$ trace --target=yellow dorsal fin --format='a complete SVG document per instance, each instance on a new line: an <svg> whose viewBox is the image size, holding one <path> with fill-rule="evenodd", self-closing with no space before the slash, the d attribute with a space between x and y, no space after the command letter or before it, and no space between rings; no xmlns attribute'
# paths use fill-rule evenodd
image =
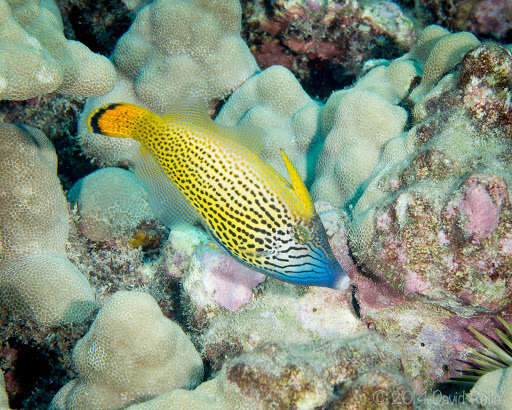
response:
<svg viewBox="0 0 512 410"><path fill-rule="evenodd" d="M234 127L225 126L215 123L208 114L206 106L200 102L194 101L189 101L177 107L171 108L163 118L167 122L182 122L191 127L196 127L213 135L227 139L244 146L256 154L262 153L264 138L263 131L255 127L233 126Z"/></svg>
<svg viewBox="0 0 512 410"><path fill-rule="evenodd" d="M264 133L260 128L244 126L226 127L216 124L215 125L218 133L226 138L244 146L257 155L261 153L264 147Z"/></svg>
<svg viewBox="0 0 512 410"><path fill-rule="evenodd" d="M292 185L294 191L298 197L303 207L305 212L310 215L313 215L314 211L313 203L308 191L305 185L293 164L286 155L281 148L280 152L288 172Z"/></svg>
<svg viewBox="0 0 512 410"><path fill-rule="evenodd" d="M201 101L190 100L192 101L187 101L176 106L171 107L163 117L164 120L168 122L183 122L190 126L205 129L211 129L212 125L214 125L213 121L208 114L206 106Z"/></svg>

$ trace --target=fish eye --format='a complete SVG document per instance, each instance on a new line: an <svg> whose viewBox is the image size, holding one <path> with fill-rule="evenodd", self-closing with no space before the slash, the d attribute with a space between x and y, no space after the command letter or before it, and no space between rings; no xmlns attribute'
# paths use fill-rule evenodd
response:
<svg viewBox="0 0 512 410"><path fill-rule="evenodd" d="M294 230L293 235L295 240L299 243L303 244L309 241L310 240L310 236L309 232L304 226L298 225L293 228Z"/></svg>

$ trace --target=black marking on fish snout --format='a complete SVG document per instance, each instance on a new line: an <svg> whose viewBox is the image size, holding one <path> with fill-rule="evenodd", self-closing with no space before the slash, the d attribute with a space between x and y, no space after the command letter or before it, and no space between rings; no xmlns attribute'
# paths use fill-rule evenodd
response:
<svg viewBox="0 0 512 410"><path fill-rule="evenodd" d="M101 128L98 123L99 120L106 112L114 109L120 105L122 105L118 103L112 103L105 107L100 108L89 120L89 124L93 133L96 133L101 134L102 132Z"/></svg>

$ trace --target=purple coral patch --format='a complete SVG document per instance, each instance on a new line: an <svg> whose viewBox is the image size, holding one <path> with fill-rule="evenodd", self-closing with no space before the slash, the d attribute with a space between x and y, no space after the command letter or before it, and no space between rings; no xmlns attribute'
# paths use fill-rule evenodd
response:
<svg viewBox="0 0 512 410"><path fill-rule="evenodd" d="M204 285L205 289L213 298L218 304L232 311L237 311L250 300L252 293L252 289L265 280L265 275L250 269L236 261L235 259L212 249L206 249L202 256L202 266L209 267L206 271L204 278Z"/></svg>

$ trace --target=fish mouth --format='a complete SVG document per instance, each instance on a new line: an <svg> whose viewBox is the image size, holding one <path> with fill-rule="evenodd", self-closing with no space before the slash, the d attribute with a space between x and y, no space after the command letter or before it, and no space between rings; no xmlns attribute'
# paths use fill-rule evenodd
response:
<svg viewBox="0 0 512 410"><path fill-rule="evenodd" d="M331 282L327 287L334 289L341 290L345 290L349 288L350 282L350 278L338 262L336 260L329 263L329 268L330 272Z"/></svg>

